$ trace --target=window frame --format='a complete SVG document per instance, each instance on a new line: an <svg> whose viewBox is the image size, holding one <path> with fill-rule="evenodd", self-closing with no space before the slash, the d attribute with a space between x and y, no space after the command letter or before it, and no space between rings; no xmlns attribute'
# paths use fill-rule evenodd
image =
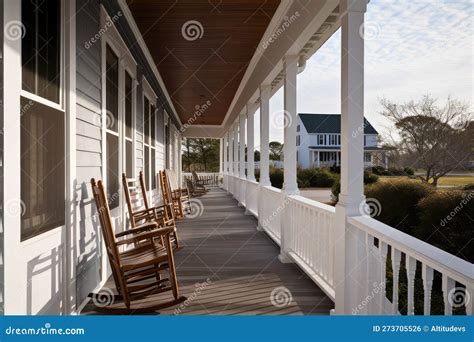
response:
<svg viewBox="0 0 474 342"><path fill-rule="evenodd" d="M58 24L60 29L58 33L59 49L59 82L58 86L59 90L58 99L58 103L42 97L23 89L22 39L19 39L19 79L18 116L19 118L18 141L21 141L21 97L26 99L48 107L54 110L61 112L64 117L63 121L64 125L64 146L63 150L64 166L64 189L63 196L65 202L68 196L68 190L70 167L70 158L68 155L68 144L71 134L69 124L70 118L68 118L69 113L66 112L68 105L67 97L68 93L65 89L69 71L64 68L66 56L71 45L66 40L69 31L68 24L65 19L69 6L64 0L59 0L60 8L58 12L59 20ZM32 244L51 235L55 234L57 230L61 230L67 226L68 222L68 208L67 203L65 203L64 218L63 224L45 229L33 234L24 236L22 230L22 220L19 221L19 240L20 244ZM19 145L19 153L18 157L19 163L19 172L20 172L18 192L22 203L21 194L21 148ZM23 19L22 10L22 2L18 1L19 11L19 20L21 23ZM7 107L4 98L4 111ZM3 77L7 78L6 73ZM4 133L4 137L8 135Z"/></svg>
<svg viewBox="0 0 474 342"><path fill-rule="evenodd" d="M143 104L142 108L143 126L143 170L146 178L147 190L152 200L159 193L159 189L156 172L157 173L156 165L157 157L156 158L157 150L157 96L149 83L144 76L142 80L143 90ZM147 132L145 126L146 121L145 112L145 98L148 100L150 119L148 123L149 127L148 127L150 135L148 143L146 143L146 136ZM148 170L145 169L146 152L146 148L148 148ZM152 119L151 119L154 115L154 127L151 127ZM152 145L152 129L154 133L154 140ZM154 167L152 167L152 162L154 159ZM154 158L152 158L152 153L154 153ZM154 175L151 174L154 169Z"/></svg>
<svg viewBox="0 0 474 342"><path fill-rule="evenodd" d="M124 199L122 195L121 178L122 173L126 170L126 141L125 136L126 132L125 111L125 76L127 71L132 78L132 161L132 167L133 175L128 177L135 177L136 141L136 127L137 79L137 62L133 57L127 45L112 23L101 38L101 66L102 74L101 78L102 82L101 96L102 102L101 106L102 130L101 136L102 138L101 144L103 153L101 162L102 166L102 178L106 187L108 183L107 174L107 162L106 158L107 154L106 138L109 131L106 126L106 79L105 70L106 47L109 46L118 58L118 138L119 161L118 165L119 185L119 206L110 210L113 217L126 217ZM102 4L101 7L101 27L105 26L110 17Z"/></svg>

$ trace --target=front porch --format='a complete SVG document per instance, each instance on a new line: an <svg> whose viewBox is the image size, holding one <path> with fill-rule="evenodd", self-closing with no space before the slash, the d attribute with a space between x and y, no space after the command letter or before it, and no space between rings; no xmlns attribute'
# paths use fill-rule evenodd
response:
<svg viewBox="0 0 474 342"><path fill-rule="evenodd" d="M216 187L199 199L202 204L201 216L193 218L187 218L178 223L179 234L184 248L175 254L178 278L181 293L189 299L183 304L160 311L159 315L328 315L334 304L316 284L301 270L295 264L285 264L278 261L279 248L265 233L257 230L257 221L252 215L245 215L245 209L238 206L236 200L223 190ZM82 310L82 314L95 314L93 305L90 303ZM103 287L109 289L116 289L112 277Z"/></svg>

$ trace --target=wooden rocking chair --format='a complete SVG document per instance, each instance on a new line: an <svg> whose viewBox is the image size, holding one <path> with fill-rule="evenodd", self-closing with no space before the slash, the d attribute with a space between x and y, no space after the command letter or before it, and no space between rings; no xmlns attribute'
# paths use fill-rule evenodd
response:
<svg viewBox="0 0 474 342"><path fill-rule="evenodd" d="M171 188L169 180L165 171L159 171L159 179L164 203L171 206L173 210L175 217L180 218L184 218L185 211L186 212L190 213L191 211L189 193L186 188L186 191L182 191L182 189L178 189L174 191Z"/></svg>
<svg viewBox="0 0 474 342"><path fill-rule="evenodd" d="M123 313L136 313L156 311L182 302L187 298L179 296L179 292L172 249L170 239L172 228L163 226L159 228L158 222L149 222L117 234L114 233L112 222L107 200L102 182L92 179L91 183L107 253L112 270L113 277L118 294L113 297L113 302L106 306L96 306L97 311ZM174 299L166 302L158 301L153 296L167 291L172 291ZM169 274L169 278L161 277L164 270ZM125 251L119 250L128 246L133 246Z"/></svg>
<svg viewBox="0 0 474 342"><path fill-rule="evenodd" d="M184 212L189 213L191 212L191 205L190 200L191 198L189 190L186 185L184 188L180 186L177 175L175 171L170 169L166 169L165 174L173 197L179 197L181 202L180 210L182 215L184 216Z"/></svg>
<svg viewBox="0 0 474 342"><path fill-rule="evenodd" d="M124 189L124 193L127 204L131 228L133 228L137 225L146 222L158 222L159 224L172 229L173 245L175 248L179 248L179 242L172 205L166 203L161 206L150 207L149 204L145 182L143 172L140 170L138 179L130 178L126 177L125 172L122 176L122 181Z"/></svg>

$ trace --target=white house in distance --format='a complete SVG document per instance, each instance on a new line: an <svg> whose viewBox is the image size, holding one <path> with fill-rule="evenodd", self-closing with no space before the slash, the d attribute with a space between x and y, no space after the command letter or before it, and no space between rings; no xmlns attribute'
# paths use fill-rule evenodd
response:
<svg viewBox="0 0 474 342"><path fill-rule="evenodd" d="M298 165L303 168L330 166L340 166L341 156L341 114L335 114L299 113L298 115L296 145L297 145L297 155ZM386 160L384 150L377 145L378 133L368 120L364 118L364 165L367 167L378 165L382 165L386 167ZM354 135L362 133L362 126L361 130L353 132Z"/></svg>

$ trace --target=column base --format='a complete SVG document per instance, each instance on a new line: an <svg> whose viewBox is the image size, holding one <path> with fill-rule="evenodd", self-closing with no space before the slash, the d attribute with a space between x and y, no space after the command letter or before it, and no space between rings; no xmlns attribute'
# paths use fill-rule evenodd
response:
<svg viewBox="0 0 474 342"><path fill-rule="evenodd" d="M279 255L278 256L279 261L282 263L293 263L292 259L289 256L286 252L281 251Z"/></svg>

